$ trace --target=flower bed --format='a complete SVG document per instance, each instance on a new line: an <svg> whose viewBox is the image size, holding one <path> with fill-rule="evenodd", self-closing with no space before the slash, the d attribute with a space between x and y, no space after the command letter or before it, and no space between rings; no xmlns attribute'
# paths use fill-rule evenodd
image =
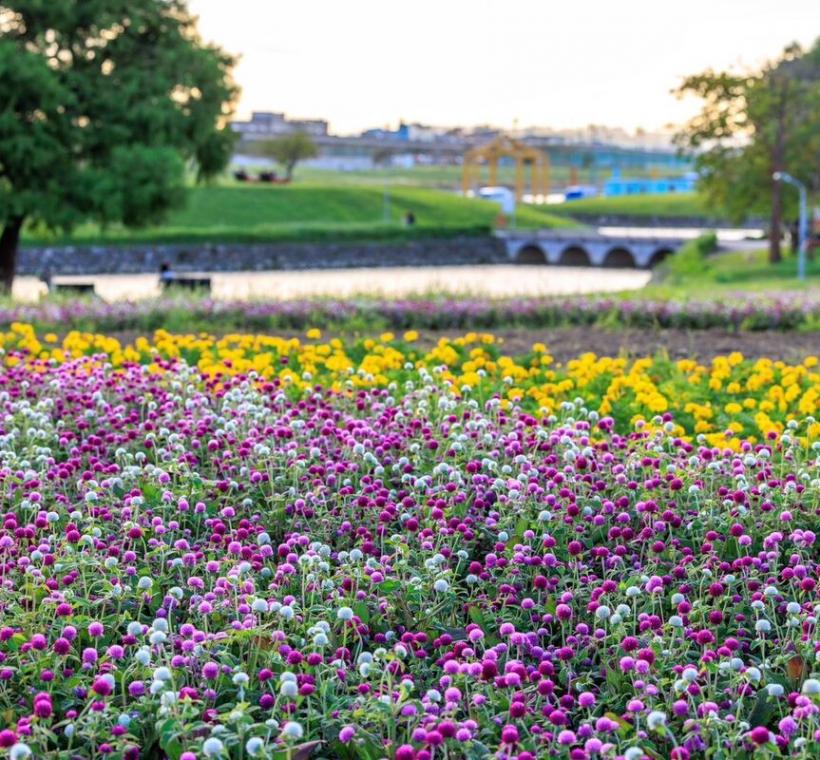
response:
<svg viewBox="0 0 820 760"><path fill-rule="evenodd" d="M0 484L5 502L0 551L0 757L343 758L585 758L816 757L820 743L820 645L817 638L820 502L816 359L792 366L725 357L711 365L588 357L555 369L542 345L518 360L502 357L490 335L473 335L417 351L414 334L345 343L249 336L156 336L127 347L100 335L41 336L17 324L0 338ZM746 400L770 421L761 428ZM710 404L712 416L685 407Z"/></svg>
<svg viewBox="0 0 820 760"><path fill-rule="evenodd" d="M701 301L681 301L595 297L500 299L445 298L435 297L397 300L345 300L317 299L276 302L166 299L111 303L76 300L0 309L0 324L31 322L43 329L85 329L106 331L151 330L171 325L179 329L259 330L356 325L396 329L492 329L502 327L534 327L601 324L610 326L703 329L710 328L764 330L817 329L820 318L820 296L810 293L743 294Z"/></svg>

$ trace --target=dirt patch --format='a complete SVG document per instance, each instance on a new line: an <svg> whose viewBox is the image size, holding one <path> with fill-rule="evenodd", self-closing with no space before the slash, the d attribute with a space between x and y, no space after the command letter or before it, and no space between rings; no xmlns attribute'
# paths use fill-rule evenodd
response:
<svg viewBox="0 0 820 760"><path fill-rule="evenodd" d="M505 353L516 355L526 353L535 342L544 342L557 361L564 362L586 352L611 356L645 356L665 352L672 358L694 358L702 361L737 351L749 358L767 357L791 362L800 361L809 355L820 353L820 333L772 332L734 332L723 330L607 330L591 327L568 327L564 328L497 330L493 333L503 339Z"/></svg>

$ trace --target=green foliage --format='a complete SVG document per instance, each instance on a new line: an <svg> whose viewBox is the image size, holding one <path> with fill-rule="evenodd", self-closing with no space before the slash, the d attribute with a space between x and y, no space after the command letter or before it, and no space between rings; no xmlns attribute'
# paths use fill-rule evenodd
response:
<svg viewBox="0 0 820 760"><path fill-rule="evenodd" d="M716 216L714 209L710 209L702 195L695 193L670 193L666 194L648 194L608 197L589 198L572 201L559 205L550 207L550 211L563 215L624 215L640 217L685 217L712 218Z"/></svg>
<svg viewBox="0 0 820 760"><path fill-rule="evenodd" d="M815 193L820 189L820 42L819 38L809 51L803 51L797 44L787 47L778 61L768 64L760 72L744 75L709 70L685 79L678 90L679 96L694 95L702 99L704 107L677 137L679 145L694 152L701 179L700 187L712 205L731 218L739 220L751 213L770 214L772 262L780 258L779 244L782 213L794 219L797 207L795 193L785 193L771 177L774 171L787 171L802 181Z"/></svg>
<svg viewBox="0 0 820 760"><path fill-rule="evenodd" d="M717 250L717 236L713 233L708 233L688 242L679 249L674 255L667 258L658 269L657 276L660 280L670 276L674 278L684 278L690 276L696 276L704 271L706 267L706 257Z"/></svg>
<svg viewBox="0 0 820 760"><path fill-rule="evenodd" d="M193 166L200 177L209 176L221 170L229 158L234 138L226 124L237 91L230 77L233 59L217 48L203 44L196 34L195 21L181 0L0 0L0 171L0 223L9 224L23 220L52 229L67 229L87 219L137 226L157 221L168 209L181 205L185 165ZM8 286L15 251L0 250Z"/></svg>
<svg viewBox="0 0 820 760"><path fill-rule="evenodd" d="M291 179L297 162L317 156L317 148L310 136L303 132L298 131L274 139L262 141L255 146L255 152L259 155L272 158L285 168L287 179Z"/></svg>

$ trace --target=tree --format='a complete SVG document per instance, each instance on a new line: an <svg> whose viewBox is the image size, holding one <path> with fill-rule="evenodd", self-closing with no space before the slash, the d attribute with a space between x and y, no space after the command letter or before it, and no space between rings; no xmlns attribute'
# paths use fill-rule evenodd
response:
<svg viewBox="0 0 820 760"><path fill-rule="evenodd" d="M139 226L159 220L165 212L183 202L186 169L194 169L198 178L207 178L224 168L232 153L233 135L227 122L238 91L230 77L234 59L216 47L204 44L197 35L196 23L183 0L0 0L0 224L0 289L11 290L20 235L25 223L66 230L83 220Z"/></svg>
<svg viewBox="0 0 820 760"><path fill-rule="evenodd" d="M737 221L750 213L769 214L770 262L775 263L781 259L780 243L784 214L795 215L797 203L793 193L784 194L782 184L773 180L773 172L786 171L806 183L813 197L820 189L820 42L819 38L808 52L795 43L786 48L779 60L768 64L759 71L746 74L708 71L686 78L676 92L680 97L692 93L704 101L701 112L688 123L676 139L679 145L695 153L696 166L701 175L700 185L712 204Z"/></svg>
<svg viewBox="0 0 820 760"><path fill-rule="evenodd" d="M284 167L287 181L293 178L293 172L298 162L316 156L318 152L315 144L309 135L301 130L269 140L261 141L257 146L256 151L260 155L272 158Z"/></svg>

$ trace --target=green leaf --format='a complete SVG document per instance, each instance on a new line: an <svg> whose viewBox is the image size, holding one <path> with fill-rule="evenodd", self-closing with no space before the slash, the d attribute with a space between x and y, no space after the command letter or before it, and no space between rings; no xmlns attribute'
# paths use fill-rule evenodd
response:
<svg viewBox="0 0 820 760"><path fill-rule="evenodd" d="M364 601L357 601L352 604L352 608L357 616L361 619L363 623L368 624L370 619L369 611L367 605Z"/></svg>
<svg viewBox="0 0 820 760"><path fill-rule="evenodd" d="M759 726L767 726L774 712L775 706L774 700L770 699L765 690L759 693L754 707L749 717L749 722L752 727Z"/></svg>

